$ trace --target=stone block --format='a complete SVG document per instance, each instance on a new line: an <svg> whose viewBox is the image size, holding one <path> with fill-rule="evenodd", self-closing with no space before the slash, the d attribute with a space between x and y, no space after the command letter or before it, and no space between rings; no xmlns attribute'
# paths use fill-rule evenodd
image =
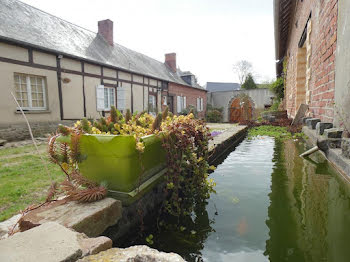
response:
<svg viewBox="0 0 350 262"><path fill-rule="evenodd" d="M98 253L100 254L85 257L77 261L80 262L106 261L131 262L129 261L156 262L186 262L183 258L177 254L173 253L169 253L161 252L155 249L153 249L147 246L133 246L125 249L119 248L114 248Z"/></svg>
<svg viewBox="0 0 350 262"><path fill-rule="evenodd" d="M24 216L19 224L20 231L24 231L31 228L50 221L58 223L66 227L74 229L75 231L83 233L90 237L100 236L108 227L116 224L121 217L122 213L122 206L121 201L110 198L106 198L99 201L88 203L79 203L75 201L71 201L61 200L53 202L47 205L32 211Z"/></svg>
<svg viewBox="0 0 350 262"><path fill-rule="evenodd" d="M319 122L320 122L322 121L318 118L311 118L306 120L306 124L309 128L314 130L316 128L316 124Z"/></svg>
<svg viewBox="0 0 350 262"><path fill-rule="evenodd" d="M311 119L311 117L303 117L302 120L302 124L306 125L306 120Z"/></svg>
<svg viewBox="0 0 350 262"><path fill-rule="evenodd" d="M323 135L325 129L333 128L333 124L332 123L322 122L318 122L316 125L316 133L319 135Z"/></svg>
<svg viewBox="0 0 350 262"><path fill-rule="evenodd" d="M101 237L93 238L82 238L79 242L80 245L82 249L82 256L84 257L89 255L93 255L111 248L113 243L111 239L107 237L103 236L99 236Z"/></svg>
<svg viewBox="0 0 350 262"><path fill-rule="evenodd" d="M7 235L12 228L16 225L17 221L21 218L22 215L20 214L18 214L0 223L0 239L3 238L7 237Z"/></svg>
<svg viewBox="0 0 350 262"><path fill-rule="evenodd" d="M326 129L324 130L324 134L326 138L340 138L342 137L343 129L335 128L329 128L331 129Z"/></svg>
<svg viewBox="0 0 350 262"><path fill-rule="evenodd" d="M341 147L343 156L345 156L345 157L350 159L350 138L343 138L341 143Z"/></svg>
<svg viewBox="0 0 350 262"><path fill-rule="evenodd" d="M0 139L0 146L1 146L5 145L7 141L2 139Z"/></svg>
<svg viewBox="0 0 350 262"><path fill-rule="evenodd" d="M336 148L341 148L341 144L342 140L341 138L328 138L328 147L331 148L335 149Z"/></svg>
<svg viewBox="0 0 350 262"><path fill-rule="evenodd" d="M0 261L15 262L21 261L32 262L66 262L75 261L85 255L95 254L100 251L104 251L112 246L112 241L106 237L102 237L91 239L87 238L84 234L73 231L55 222L49 222L26 231L18 233L6 239L0 241Z"/></svg>

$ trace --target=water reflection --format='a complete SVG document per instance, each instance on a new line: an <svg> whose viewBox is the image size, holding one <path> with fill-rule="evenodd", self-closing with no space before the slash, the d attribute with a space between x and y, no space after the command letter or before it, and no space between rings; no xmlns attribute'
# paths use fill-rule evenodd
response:
<svg viewBox="0 0 350 262"><path fill-rule="evenodd" d="M328 261L344 262L349 261L350 255L349 245L350 241L350 207L349 188L339 177L327 162L319 155L313 155L311 159L303 159L298 156L305 149L303 144L288 141L284 143L276 142L273 162L275 163L272 178L271 192L269 196L271 204L268 209L269 218L265 221L270 230L265 253L271 261L305 261L309 262Z"/></svg>
<svg viewBox="0 0 350 262"><path fill-rule="evenodd" d="M341 262L350 261L350 197L349 186L343 182L327 162L319 155L315 154L309 159L303 159L298 156L305 149L303 143L291 141L283 142L276 142L271 138L244 140L233 152L232 151L210 176L217 182L216 190L217 194L212 194L208 202L197 205L194 215L181 219L181 224L186 228L182 231L170 228L158 230L154 218L146 223L146 231L141 238L131 239L116 242L120 247L138 244L145 244L145 235L154 234L153 248L168 252L176 252L182 256L188 261L241 262L239 261L260 262L264 261L281 262L285 261L292 262Z"/></svg>

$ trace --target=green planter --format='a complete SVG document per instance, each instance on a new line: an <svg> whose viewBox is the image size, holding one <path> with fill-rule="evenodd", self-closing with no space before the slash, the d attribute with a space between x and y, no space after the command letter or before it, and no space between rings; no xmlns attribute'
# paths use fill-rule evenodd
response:
<svg viewBox="0 0 350 262"><path fill-rule="evenodd" d="M81 137L80 143L83 161L78 165L82 175L91 180L99 183L103 182L107 184L108 189L111 190L126 193L133 191L150 178L164 169L166 165L166 154L162 146L161 137L153 135L146 136L141 139L145 145L144 152L140 154L136 149L136 141L134 137L128 135L124 136L120 135L94 135L86 134ZM68 138L60 138L62 142Z"/></svg>

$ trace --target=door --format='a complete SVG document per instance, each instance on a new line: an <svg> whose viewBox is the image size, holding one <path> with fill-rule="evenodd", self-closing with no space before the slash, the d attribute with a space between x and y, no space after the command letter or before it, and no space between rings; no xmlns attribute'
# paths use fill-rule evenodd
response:
<svg viewBox="0 0 350 262"><path fill-rule="evenodd" d="M167 103L169 111L173 113L174 113L174 109L173 105L174 105L173 101L174 97L172 96L168 96L168 105Z"/></svg>
<svg viewBox="0 0 350 262"><path fill-rule="evenodd" d="M237 123L241 122L245 120L251 120L252 118L253 107L251 101L248 99L243 99L237 98L233 100L230 106L230 122L233 123Z"/></svg>

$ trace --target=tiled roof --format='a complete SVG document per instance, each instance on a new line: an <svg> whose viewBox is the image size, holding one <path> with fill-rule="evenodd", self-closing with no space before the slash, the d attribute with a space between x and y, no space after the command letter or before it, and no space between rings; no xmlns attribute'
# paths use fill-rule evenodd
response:
<svg viewBox="0 0 350 262"><path fill-rule="evenodd" d="M177 73L173 73L165 64L159 61L115 43L114 46L110 46L103 37L96 33L78 26L19 1L13 0L0 0L0 39L9 40L21 43L49 51L82 59L104 65L108 65L129 71L188 86Z"/></svg>

